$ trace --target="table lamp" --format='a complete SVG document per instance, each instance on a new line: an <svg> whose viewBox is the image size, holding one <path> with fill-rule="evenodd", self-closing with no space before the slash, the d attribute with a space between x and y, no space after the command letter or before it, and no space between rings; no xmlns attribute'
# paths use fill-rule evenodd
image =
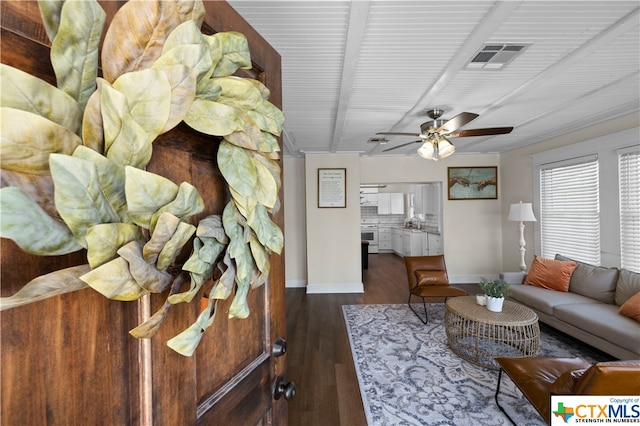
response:
<svg viewBox="0 0 640 426"><path fill-rule="evenodd" d="M519 228L520 234L519 238L520 254L520 269L523 273L526 272L525 253L526 249L525 248L526 243L524 237L524 228L525 226L523 222L535 222L536 220L533 212L531 203L523 203L521 200L519 203L511 204L509 214L507 220L519 222Z"/></svg>

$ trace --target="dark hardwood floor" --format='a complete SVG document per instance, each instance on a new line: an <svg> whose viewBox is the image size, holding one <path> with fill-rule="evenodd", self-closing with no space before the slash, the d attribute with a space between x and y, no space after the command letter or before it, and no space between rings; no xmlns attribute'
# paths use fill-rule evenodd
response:
<svg viewBox="0 0 640 426"><path fill-rule="evenodd" d="M295 381L298 393L289 403L289 426L320 426L333 425L352 426L367 425L341 307L347 304L402 304L407 302L408 296L406 273L403 259L393 254L371 254L368 267L363 273L364 294L307 294L304 288L286 289L287 315L287 334L288 380ZM477 284L459 285L472 294L478 291ZM416 304L420 299L414 298Z"/></svg>

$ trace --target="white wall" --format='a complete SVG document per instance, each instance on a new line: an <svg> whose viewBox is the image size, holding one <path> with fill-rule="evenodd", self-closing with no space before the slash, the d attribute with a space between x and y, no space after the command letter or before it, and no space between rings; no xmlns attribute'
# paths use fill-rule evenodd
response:
<svg viewBox="0 0 640 426"><path fill-rule="evenodd" d="M308 276L307 293L363 293L361 258L360 221L360 163L358 154L305 154L306 210L307 265ZM318 168L346 168L346 208L318 208Z"/></svg>
<svg viewBox="0 0 640 426"><path fill-rule="evenodd" d="M304 159L285 157L283 161L284 174L283 178L284 186L284 220L285 224L284 237L285 274L286 280L286 287L307 287L307 249L306 226L306 196L305 165Z"/></svg>

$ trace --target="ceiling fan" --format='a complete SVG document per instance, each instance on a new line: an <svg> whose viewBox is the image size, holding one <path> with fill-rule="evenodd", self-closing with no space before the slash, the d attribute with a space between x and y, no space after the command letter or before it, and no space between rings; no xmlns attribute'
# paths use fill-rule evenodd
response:
<svg viewBox="0 0 640 426"><path fill-rule="evenodd" d="M463 112L448 120L440 118L444 112L441 108L427 111L427 116L433 120L420 124L421 133L378 132L376 135L395 135L419 137L420 139L383 150L385 152L401 148L414 143L420 143L424 144L418 150L418 154L424 158L435 160L451 155L455 151L455 147L447 138L463 137L486 136L492 135L507 134L513 130L513 127L502 127L484 128L464 130L457 130L478 117L480 115L473 113Z"/></svg>

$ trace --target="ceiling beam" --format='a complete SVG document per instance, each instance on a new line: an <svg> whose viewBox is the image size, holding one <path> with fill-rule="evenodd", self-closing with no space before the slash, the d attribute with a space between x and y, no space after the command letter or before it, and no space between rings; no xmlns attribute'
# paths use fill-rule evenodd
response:
<svg viewBox="0 0 640 426"><path fill-rule="evenodd" d="M357 63L361 46L364 39L366 26L368 21L371 1L351 1L350 6L349 19L342 67L341 80L330 148L330 152L334 153L338 150L344 129L348 107L353 88L353 83L357 68Z"/></svg>

